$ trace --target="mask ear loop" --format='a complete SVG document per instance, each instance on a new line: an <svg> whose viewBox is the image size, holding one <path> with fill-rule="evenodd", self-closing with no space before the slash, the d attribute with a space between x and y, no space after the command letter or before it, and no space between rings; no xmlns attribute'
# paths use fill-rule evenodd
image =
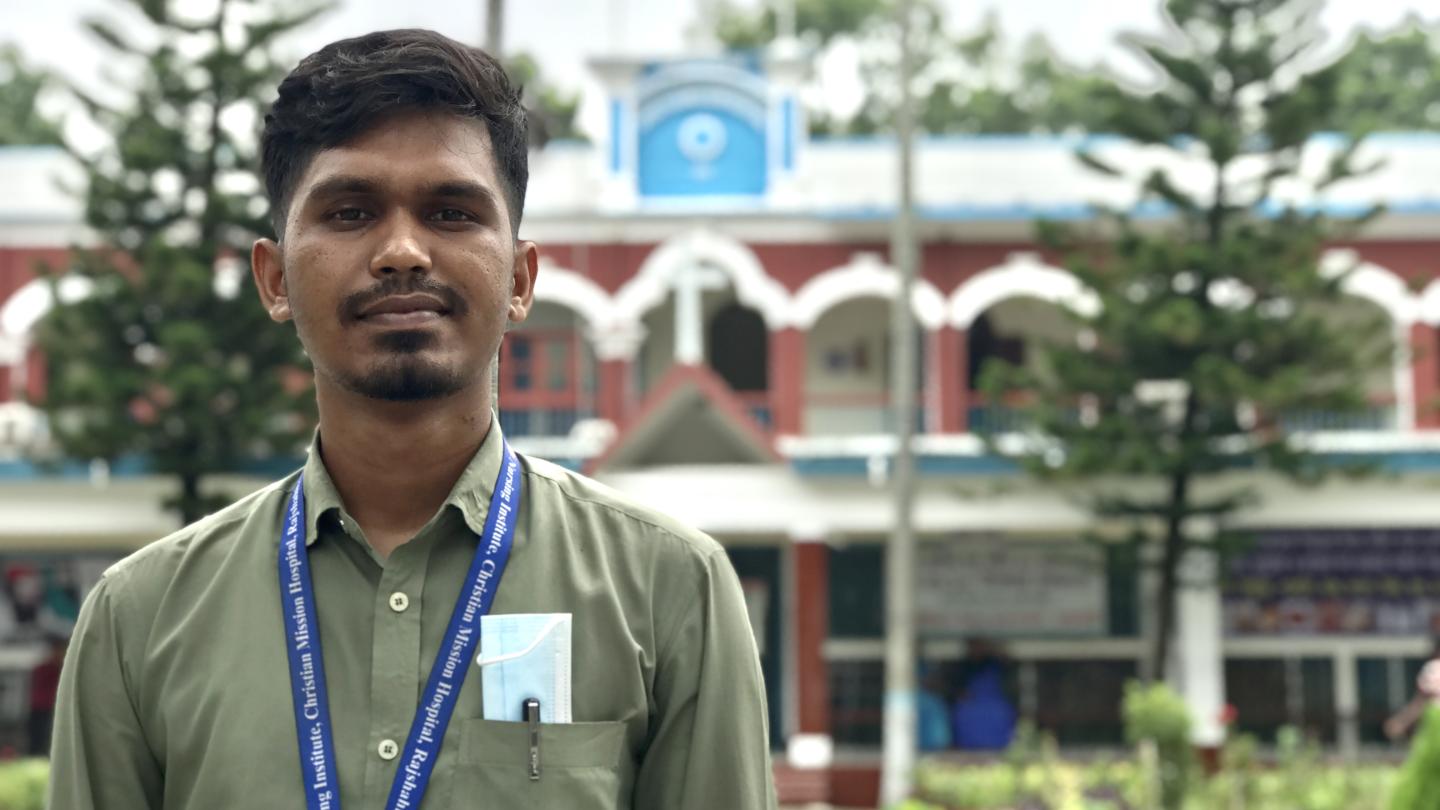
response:
<svg viewBox="0 0 1440 810"><path fill-rule="evenodd" d="M483 667L521 658L528 655L539 647L551 633L567 619L568 615L563 614L552 617L528 647L520 651L503 654L488 659L483 657L483 651L476 659L477 666Z"/></svg>

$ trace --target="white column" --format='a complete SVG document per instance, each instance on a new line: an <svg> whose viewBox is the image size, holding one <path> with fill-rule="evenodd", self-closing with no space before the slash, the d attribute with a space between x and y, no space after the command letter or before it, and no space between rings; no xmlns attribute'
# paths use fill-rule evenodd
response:
<svg viewBox="0 0 1440 810"><path fill-rule="evenodd" d="M1332 660L1334 671L1334 702L1336 714L1338 747L1342 757L1347 762L1354 761L1359 751L1359 725L1358 721L1359 695L1356 656L1352 647L1343 643L1335 649Z"/></svg>
<svg viewBox="0 0 1440 810"><path fill-rule="evenodd" d="M721 272L698 264L691 264L679 272L673 283L675 294L675 336L674 359L676 363L686 365L702 365L705 361L703 295L705 290L722 288L729 278Z"/></svg>
<svg viewBox="0 0 1440 810"><path fill-rule="evenodd" d="M1396 423L1395 429L1401 431L1413 431L1416 425L1416 399L1414 386L1413 355L1411 344L1412 321L1397 321L1394 326L1392 336L1395 346L1393 377L1395 394ZM1426 362L1434 362L1434 358L1426 358Z"/></svg>
<svg viewBox="0 0 1440 810"><path fill-rule="evenodd" d="M1225 703L1222 640L1222 614L1215 553L1207 549L1190 549L1182 562L1176 626L1176 666L1170 668L1174 684L1183 697L1190 711L1192 723L1192 743L1202 747L1213 747L1223 744L1225 731L1220 717Z"/></svg>

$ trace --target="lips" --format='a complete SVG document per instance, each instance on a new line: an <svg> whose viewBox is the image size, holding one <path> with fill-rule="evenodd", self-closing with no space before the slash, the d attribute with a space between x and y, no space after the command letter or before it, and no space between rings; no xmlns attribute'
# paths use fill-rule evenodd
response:
<svg viewBox="0 0 1440 810"><path fill-rule="evenodd" d="M411 294L386 297L363 308L357 315L359 320L377 325L398 326L422 325L436 321L450 313L450 309L439 298L426 294Z"/></svg>

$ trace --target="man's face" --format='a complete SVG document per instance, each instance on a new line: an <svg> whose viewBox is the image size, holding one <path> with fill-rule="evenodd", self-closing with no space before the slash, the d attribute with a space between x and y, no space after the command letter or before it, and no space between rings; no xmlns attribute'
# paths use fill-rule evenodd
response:
<svg viewBox="0 0 1440 810"><path fill-rule="evenodd" d="M486 374L508 321L522 321L528 312L536 266L535 245L514 240L488 132L482 122L442 113L411 112L388 117L352 141L317 154L296 185L282 243L257 242L252 259L263 302L276 321L292 320L319 376L354 393L381 400L406 401L438 398L487 383Z"/></svg>

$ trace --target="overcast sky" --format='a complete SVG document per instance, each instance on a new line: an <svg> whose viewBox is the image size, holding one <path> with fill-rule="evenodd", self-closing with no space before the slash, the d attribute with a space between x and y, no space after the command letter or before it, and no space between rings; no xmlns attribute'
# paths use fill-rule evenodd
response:
<svg viewBox="0 0 1440 810"><path fill-rule="evenodd" d="M507 5L506 48L530 51L539 58L547 74L559 84L587 92L581 126L598 135L603 125L603 105L584 65L589 57L619 54L665 55L683 52L686 34L705 0L510 0ZM1122 31L1154 32L1159 29L1158 3L1154 0L944 0L950 26L958 31L976 27L987 12L996 12L1007 35L1017 41L1032 32L1043 32L1068 60L1086 65L1103 60L1122 70L1134 68L1114 39ZM103 52L79 26L83 15L127 6L119 0L0 0L0 41L16 41L32 61L48 65L85 81L97 77ZM335 39L384 28L426 27L469 42L480 42L484 34L484 0L342 0L339 9L286 42L296 59ZM1330 0L1321 19L1337 44L1361 26L1384 30L1398 25L1410 14L1420 14L1432 22L1440 20L1440 9L1434 0Z"/></svg>

